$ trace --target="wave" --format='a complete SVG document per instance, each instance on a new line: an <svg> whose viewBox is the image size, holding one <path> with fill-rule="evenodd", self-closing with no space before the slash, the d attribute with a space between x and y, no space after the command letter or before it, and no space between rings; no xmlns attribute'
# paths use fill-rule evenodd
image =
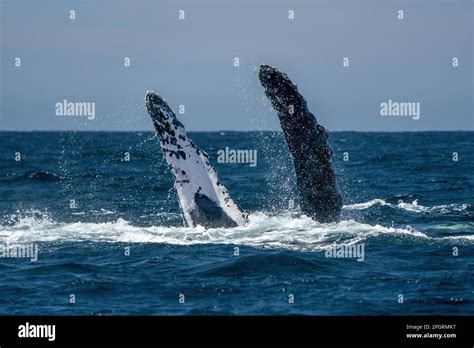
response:
<svg viewBox="0 0 474 348"><path fill-rule="evenodd" d="M117 213L114 211L108 210L101 208L100 210L96 210L94 209L87 211L82 211L72 212L71 215L87 215L89 214L95 216L111 215Z"/></svg>
<svg viewBox="0 0 474 348"><path fill-rule="evenodd" d="M26 176L31 179L41 181L60 181L61 177L58 175L54 173L46 171L37 171L35 172L27 173Z"/></svg>
<svg viewBox="0 0 474 348"><path fill-rule="evenodd" d="M47 214L40 215L36 211L34 215L18 218L15 224L0 226L0 240L4 243L13 244L43 242L79 242L86 241L90 242L133 243L162 243L174 245L215 244L231 244L263 248L282 249L298 251L320 251L335 243L340 244L352 244L361 242L369 238L384 236L390 236L423 241L440 241L474 243L474 234L463 234L439 237L432 237L423 232L410 228L387 227L379 225L371 225L351 220L347 220L334 223L319 223L305 216L294 217L289 214L281 216L269 216L263 213L254 213L249 216L249 223L244 226L240 226L233 228L222 228L206 229L200 226L195 228L158 226L142 227L133 225L129 222L120 218L115 221L99 223L85 222L61 223L53 221Z"/></svg>
<svg viewBox="0 0 474 348"><path fill-rule="evenodd" d="M55 173L46 171L29 171L19 175L13 175L5 177L3 180L16 181L29 180L41 182L56 182L61 180L62 178L61 176Z"/></svg>
<svg viewBox="0 0 474 348"><path fill-rule="evenodd" d="M364 210L370 208L374 206L386 206L395 209L406 210L404 211L419 213L448 213L454 211L458 212L467 210L471 206L468 204L456 204L436 205L431 207L427 207L419 204L417 198L410 203L406 203L401 200L399 200L398 204L393 204L386 201L382 199L374 199L366 202L353 204L344 206L343 209L348 210Z"/></svg>

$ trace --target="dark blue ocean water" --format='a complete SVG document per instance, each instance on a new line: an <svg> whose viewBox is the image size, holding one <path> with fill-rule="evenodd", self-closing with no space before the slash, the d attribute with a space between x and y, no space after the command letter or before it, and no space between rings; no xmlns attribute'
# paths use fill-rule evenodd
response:
<svg viewBox="0 0 474 348"><path fill-rule="evenodd" d="M228 229L184 228L171 178L153 133L0 133L0 246L34 245L40 249L37 263L21 258L0 258L0 314L107 315L113 314L170 315L193 314L284 314L349 315L474 314L474 169L473 132L381 133L332 133L330 139L345 206L341 223L321 224L299 214L292 164L281 133L189 133L196 144L208 152L222 182L226 185L235 201L251 215L249 225ZM218 164L216 151L227 146L232 149L258 149L258 163L255 168L245 164ZM352 258L327 258L325 250L334 245L364 245L364 262ZM130 153L130 161L124 161L125 151ZM21 161L14 161L17 151L21 156ZM458 161L453 161L453 152L458 152ZM348 153L349 161L343 161L344 152ZM75 304L70 303L71 294L75 295ZM184 303L179 302L180 294L184 295Z"/></svg>

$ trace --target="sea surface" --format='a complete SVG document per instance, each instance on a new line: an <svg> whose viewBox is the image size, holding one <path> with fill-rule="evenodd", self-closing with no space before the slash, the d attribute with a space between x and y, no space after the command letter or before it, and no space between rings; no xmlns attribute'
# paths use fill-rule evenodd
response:
<svg viewBox="0 0 474 348"><path fill-rule="evenodd" d="M110 133L106 132L0 132L0 248L12 250L20 245L38 249L38 259L0 256L0 315L429 315L473 315L474 308L474 157L472 132L363 133L337 132L330 134L339 184L343 194L344 206L340 222L322 224L300 214L291 159L281 132L238 132L188 133L197 145L207 151L222 183L229 189L232 198L249 214L249 224L240 227L211 229L184 227L170 171L163 160L158 141L151 132ZM257 165L217 163L217 151L224 148L257 150ZM363 251L363 257L329 257L328 248L354 246Z"/></svg>

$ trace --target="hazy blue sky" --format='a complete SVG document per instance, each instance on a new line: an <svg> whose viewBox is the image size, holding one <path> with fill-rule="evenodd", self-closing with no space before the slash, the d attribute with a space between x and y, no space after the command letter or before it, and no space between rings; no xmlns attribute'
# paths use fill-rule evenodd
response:
<svg viewBox="0 0 474 348"><path fill-rule="evenodd" d="M1 0L1 91L0 130L153 130L143 106L145 91L152 88L162 95L176 111L179 104L185 104L185 115L179 115L188 130L228 130L279 129L278 120L265 97L254 70L261 62L276 65L296 82L319 122L331 130L389 131L412 130L473 130L473 1L379 1L167 1L43 1ZM55 116L55 104L63 100L96 102L96 119L88 121L84 118ZM389 100L421 103L421 119L380 116L380 103ZM350 68L342 67L343 57L350 57ZM123 67L124 57L131 57L131 67ZM240 57L240 68L233 67L233 57ZM452 57L459 57L459 67L452 68ZM76 10L76 20L69 20L70 9ZM288 20L289 9L295 10L295 20ZM16 56L23 60L20 68L14 66ZM177 12L185 10L185 20L179 20ZM404 20L397 19L399 9L404 10Z"/></svg>

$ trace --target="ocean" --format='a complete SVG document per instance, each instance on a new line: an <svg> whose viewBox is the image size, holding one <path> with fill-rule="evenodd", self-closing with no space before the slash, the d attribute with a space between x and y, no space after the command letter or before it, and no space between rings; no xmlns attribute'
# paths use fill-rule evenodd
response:
<svg viewBox="0 0 474 348"><path fill-rule="evenodd" d="M184 227L171 175L163 158L158 141L151 132L0 132L0 315L472 315L474 308L474 162L473 132L435 132L379 133L335 132L330 134L338 180L343 196L344 206L340 222L322 224L300 215L292 162L281 132L188 132L195 143L209 154L211 162L232 197L249 215L249 224L240 227L209 229ZM217 163L217 151L227 148L257 150L257 165L241 163ZM37 261L28 256L11 254L21 246L28 246L37 251Z"/></svg>

